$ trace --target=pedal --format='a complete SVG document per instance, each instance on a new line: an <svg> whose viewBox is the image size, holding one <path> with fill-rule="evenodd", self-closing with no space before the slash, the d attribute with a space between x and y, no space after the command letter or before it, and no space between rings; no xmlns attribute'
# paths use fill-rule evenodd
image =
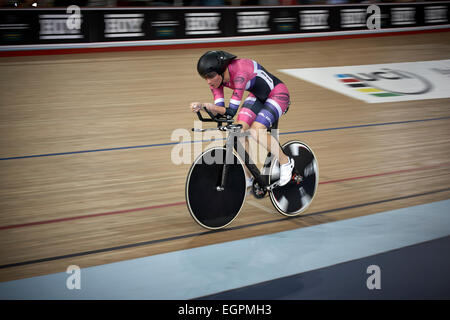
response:
<svg viewBox="0 0 450 320"><path fill-rule="evenodd" d="M296 173L295 172L292 176L291 181L292 181L298 185L303 181L303 177L300 175Z"/></svg>
<svg viewBox="0 0 450 320"><path fill-rule="evenodd" d="M296 173L295 172L292 176L290 181L285 185L288 185L293 182L293 183L297 183L295 184L300 185L303 181L303 177L300 175ZM266 190L269 191L273 190L274 188L279 187L279 182L277 179L277 181L270 185L266 187Z"/></svg>

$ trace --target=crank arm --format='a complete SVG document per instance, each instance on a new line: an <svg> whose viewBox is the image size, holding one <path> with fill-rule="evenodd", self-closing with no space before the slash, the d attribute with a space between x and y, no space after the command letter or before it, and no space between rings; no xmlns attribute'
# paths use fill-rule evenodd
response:
<svg viewBox="0 0 450 320"><path fill-rule="evenodd" d="M275 182L270 185L266 186L266 190L269 191L271 191L275 188L279 186L279 181L277 181Z"/></svg>
<svg viewBox="0 0 450 320"><path fill-rule="evenodd" d="M293 181L298 185L303 181L303 177L297 174L294 174L291 179L291 181ZM270 191L279 186L279 180L266 187L266 190L269 191Z"/></svg>

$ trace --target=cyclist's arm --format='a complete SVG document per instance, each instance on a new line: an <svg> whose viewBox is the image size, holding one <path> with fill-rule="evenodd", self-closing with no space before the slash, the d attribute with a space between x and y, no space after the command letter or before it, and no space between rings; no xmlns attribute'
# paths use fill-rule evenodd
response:
<svg viewBox="0 0 450 320"><path fill-rule="evenodd" d="M234 89L231 97L229 102L229 106L226 110L225 114L234 117L241 103L243 95L244 95L245 87L246 82L247 83L248 79L246 79L246 74L244 73L238 73L234 78L233 82L234 86Z"/></svg>
<svg viewBox="0 0 450 320"><path fill-rule="evenodd" d="M224 115L226 111L225 105L224 94L223 86L218 87L220 88L216 88L210 87L210 88L213 94L214 100L214 104L210 103L206 103L203 105L215 115L218 114Z"/></svg>
<svg viewBox="0 0 450 320"><path fill-rule="evenodd" d="M204 107L205 107L215 115L219 114L224 115L226 112L226 108L222 106L215 105L211 103L204 103L196 102L192 102L190 105L190 110L191 108L192 112L198 112Z"/></svg>
<svg viewBox="0 0 450 320"><path fill-rule="evenodd" d="M216 105L211 103L205 103L204 106L215 115L218 114L224 115L226 112L226 108L223 106Z"/></svg>

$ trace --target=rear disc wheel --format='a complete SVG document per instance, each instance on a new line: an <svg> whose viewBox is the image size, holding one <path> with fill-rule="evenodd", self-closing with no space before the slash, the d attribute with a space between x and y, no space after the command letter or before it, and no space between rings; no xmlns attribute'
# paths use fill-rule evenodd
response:
<svg viewBox="0 0 450 320"><path fill-rule="evenodd" d="M275 208L282 214L286 216L294 216L299 215L307 209L313 200L318 188L319 173L317 160L312 150L304 143L300 141L290 141L282 146L284 153L295 160L295 165L293 173L293 177L289 183L281 187L274 188L270 193L270 198ZM273 159L270 169L269 185L279 180L279 164L277 160Z"/></svg>

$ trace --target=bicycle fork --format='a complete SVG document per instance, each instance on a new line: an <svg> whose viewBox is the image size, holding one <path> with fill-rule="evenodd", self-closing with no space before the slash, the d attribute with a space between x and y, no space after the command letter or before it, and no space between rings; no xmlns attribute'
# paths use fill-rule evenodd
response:
<svg viewBox="0 0 450 320"><path fill-rule="evenodd" d="M239 128L233 128L230 132L225 145L226 151L225 162L223 166L222 171L220 183L217 187L217 191L223 191L226 185L227 173L229 165L234 164L233 150L236 150L237 153L239 149L240 150L244 150L245 154L245 159L250 158L245 148L238 149L243 146L238 140L239 137L249 135L246 133L242 133ZM246 163L246 160L243 161Z"/></svg>

